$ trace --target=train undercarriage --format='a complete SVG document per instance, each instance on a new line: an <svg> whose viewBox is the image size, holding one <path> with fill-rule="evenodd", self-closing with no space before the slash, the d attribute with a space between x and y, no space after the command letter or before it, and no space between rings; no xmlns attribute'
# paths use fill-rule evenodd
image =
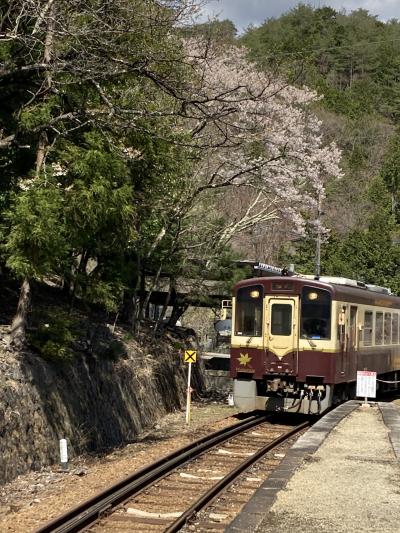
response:
<svg viewBox="0 0 400 533"><path fill-rule="evenodd" d="M339 384L324 384L317 378L311 379L306 383L297 382L287 376L266 376L265 380L241 379L234 379L234 397L235 405L243 411L264 410L271 412L277 412L300 413L308 415L319 415L332 406L356 397L356 381L347 382ZM377 382L377 395L400 390L400 370L379 375Z"/></svg>
<svg viewBox="0 0 400 533"><path fill-rule="evenodd" d="M269 412L284 412L310 414L320 414L331 406L334 400L333 389L332 385L290 383L285 381L280 378L275 378L272 380L262 381L239 379L234 379L234 398L235 404L241 411L261 410L265 410Z"/></svg>

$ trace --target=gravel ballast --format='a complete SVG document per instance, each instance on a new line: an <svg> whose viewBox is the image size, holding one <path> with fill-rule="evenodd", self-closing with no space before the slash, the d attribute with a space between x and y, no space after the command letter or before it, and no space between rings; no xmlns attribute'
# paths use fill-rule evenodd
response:
<svg viewBox="0 0 400 533"><path fill-rule="evenodd" d="M0 533L26 533L34 531L40 526L140 468L210 432L239 422L234 416L238 411L234 408L212 402L212 404L192 404L192 418L190 426L185 424L186 412L181 411L165 416L152 430L142 434L136 441L122 448L112 450L107 454L99 456L83 456L71 461L69 472L62 472L58 465L20 476L11 483L0 486Z"/></svg>

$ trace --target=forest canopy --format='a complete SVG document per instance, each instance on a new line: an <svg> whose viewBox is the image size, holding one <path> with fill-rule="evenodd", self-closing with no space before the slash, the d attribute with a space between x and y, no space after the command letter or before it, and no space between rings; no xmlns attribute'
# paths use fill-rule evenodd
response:
<svg viewBox="0 0 400 533"><path fill-rule="evenodd" d="M303 5L238 37L231 21L194 24L198 6L193 0L117 0L113 2L70 0L19 0L0 3L0 99L1 233L0 259L3 276L21 282L20 300L12 329L12 343L23 345L34 283L51 280L67 294L72 304L77 299L101 306L135 326L144 318L150 295L161 275L166 278L171 295L179 277L194 279L200 296L202 283L209 278L228 280L234 275L232 261L235 257L280 263L295 262L300 269L312 269L316 230L324 231L323 272L361 276L367 281L400 287L397 271L400 256L394 243L399 221L398 91L399 25L395 20L385 24L361 9L348 15L326 8L316 9ZM367 258L383 244L388 253L369 269ZM322 223L315 218L320 202L325 206ZM154 284L146 287L146 276L150 273Z"/></svg>
<svg viewBox="0 0 400 533"><path fill-rule="evenodd" d="M399 187L400 161L398 154L400 95L400 22L394 19L384 23L366 10L360 9L348 13L327 7L317 8L300 3L296 8L276 19L270 19L260 26L248 29L240 40L249 49L249 56L263 70L278 72L296 86L308 85L322 97L313 109L323 123L323 131L326 138L335 141L342 152L343 180L327 183L326 190L327 197L323 204L322 224L329 229L322 250L322 272L326 274L341 275L391 287L396 292L400 291ZM310 221L307 238L291 243L287 243L274 253L283 261L294 262L301 271L311 271L315 258L315 229Z"/></svg>

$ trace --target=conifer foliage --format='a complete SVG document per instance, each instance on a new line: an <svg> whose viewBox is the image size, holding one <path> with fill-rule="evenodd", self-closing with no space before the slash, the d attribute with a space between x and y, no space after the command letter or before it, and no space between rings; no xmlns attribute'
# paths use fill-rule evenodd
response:
<svg viewBox="0 0 400 533"><path fill-rule="evenodd" d="M320 134L321 124L309 110L318 97L312 91L290 87L283 80L258 71L230 39L226 46L184 33L198 7L192 0L20 0L0 2L0 78L1 252L1 264L21 281L21 295L10 338L15 345L24 345L32 281L52 279L64 287L71 297L101 304L110 310L121 311L134 323L143 318L148 299L143 290L146 272L169 275L171 292L179 275L205 277L204 267L195 272L193 259L204 259L207 271L221 271L232 236L261 221L284 217L295 231L302 231L304 215L314 207L328 177L338 177L340 154L334 144L325 145ZM236 214L216 211L230 189L246 189L248 201Z"/></svg>
<svg viewBox="0 0 400 533"><path fill-rule="evenodd" d="M383 22L372 12L360 8L353 11L336 10L328 6L317 7L304 3L300 4L276 19L268 19L258 27L249 28L241 40L247 47L251 58L264 70L269 71L274 68L297 86L305 84L323 96L314 109L318 116L324 120L322 131L341 148L343 179L328 183L326 198L323 203L323 221L331 230L322 247L322 272L356 278L367 282L390 286L395 291L399 292L400 222L399 205L400 189L399 86L400 48L400 23L397 18ZM315 260L315 232L309 223L307 238L287 246L286 261L296 264L299 270L310 272Z"/></svg>

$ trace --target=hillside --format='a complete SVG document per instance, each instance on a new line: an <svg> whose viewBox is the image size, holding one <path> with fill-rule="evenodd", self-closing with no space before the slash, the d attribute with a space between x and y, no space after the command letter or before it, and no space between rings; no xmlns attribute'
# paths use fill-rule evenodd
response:
<svg viewBox="0 0 400 533"><path fill-rule="evenodd" d="M250 57L264 70L279 73L296 85L306 84L322 96L315 109L323 124L324 135L341 148L343 177L337 181L328 180L326 184L326 198L323 203L322 223L328 229L322 251L322 269L325 274L342 275L390 286L396 291L400 291L399 272L400 259L399 236L400 163L399 150L400 87L398 75L400 63L400 21L381 22L373 14L361 9L346 13L328 7L316 8L300 3L296 8L276 19L269 19L259 27L250 28L239 41L249 50ZM311 218L307 238L293 243L287 242L277 250L277 256L284 260L295 263L303 271L313 271L315 233Z"/></svg>
<svg viewBox="0 0 400 533"><path fill-rule="evenodd" d="M78 309L70 316L56 290L44 287L36 299L36 317L29 330L30 345L22 352L7 348L8 327L2 324L0 344L0 476L3 484L30 470L38 470L59 461L59 439L67 438L71 458L90 452L98 452L135 441L138 435L167 413L180 409L185 402L186 377L182 354L185 346L191 346L195 339L182 332L168 332L163 340L151 340L152 331L145 328L135 340L126 328L107 323L99 311ZM201 374L194 369L193 387L199 393L203 388Z"/></svg>

